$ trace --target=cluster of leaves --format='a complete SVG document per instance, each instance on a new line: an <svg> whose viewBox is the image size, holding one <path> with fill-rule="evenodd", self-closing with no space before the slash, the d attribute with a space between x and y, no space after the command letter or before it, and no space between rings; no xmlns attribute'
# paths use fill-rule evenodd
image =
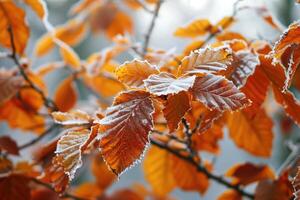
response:
<svg viewBox="0 0 300 200"><path fill-rule="evenodd" d="M42 0L23 0L18 3L12 0L2 0L0 4L0 44L8 50L0 54L1 59L9 59L13 62L10 69L4 68L0 70L0 119L7 122L10 127L36 133L37 137L28 143L19 145L9 136L0 136L0 197L4 199L40 199L46 196L50 199L66 198L77 199L174 199L168 195L175 188L204 194L208 189L211 181L215 181L229 188L217 198L223 200L231 199L238 200L244 197L258 200L293 199L293 191L298 199L300 177L295 168L285 166L277 175L270 166L246 162L234 165L222 176L215 175L212 162L203 158L202 153L206 152L216 156L220 153L219 141L223 139L223 130L227 127L230 139L240 148L255 156L267 158L271 156L274 135L273 130L274 121L267 109L275 100L289 119L300 126L300 104L290 89L300 90L300 71L298 67L300 60L300 22L295 22L288 27L274 45L264 40L249 40L239 33L230 31L230 26L236 22L236 15L239 9L235 7L233 15L225 17L215 24L206 19L198 19L183 27L179 27L173 34L177 37L191 38L192 42L179 54L148 47L151 36L162 2L158 0L148 0L144 2L135 0L123 0L124 5L133 10L142 9L153 16L152 20L143 45L131 41L126 34L133 34L133 19L123 11L121 6L111 1L81 0L70 9L71 19L63 25L54 27L49 23L46 5ZM59 49L61 60L48 62L34 71L24 52L28 42L30 29L25 20L26 16L22 6L29 6L42 21L47 32L36 43L34 53L37 58L45 55L55 48ZM141 161L145 155L143 170L151 189L138 184L115 192L109 195L106 191L120 175L128 169ZM90 31L95 34L102 32L112 41L112 45L83 59L79 57L72 47L80 43ZM96 180L83 183L70 189L68 187L85 161L84 157L92 159L90 169ZM68 71L69 75L57 85L53 98L49 96L44 80L47 75L62 70ZM78 100L81 94L76 89L79 84L84 86L88 92L95 97L86 109L79 106ZM272 17L265 8L253 8L259 13L270 28L281 31L282 27ZM29 147L35 147L32 160L20 161L20 152ZM134 58L122 64L117 63L117 57L124 52L134 52ZM50 140L42 146L35 145L47 136ZM248 187L256 183L255 193L250 193ZM294 176L294 190L290 178ZM110 106L110 97L115 98Z"/></svg>

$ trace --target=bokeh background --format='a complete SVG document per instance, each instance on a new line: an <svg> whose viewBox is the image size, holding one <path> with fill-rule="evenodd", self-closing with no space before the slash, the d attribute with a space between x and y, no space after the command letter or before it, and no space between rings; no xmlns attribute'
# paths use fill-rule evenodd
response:
<svg viewBox="0 0 300 200"><path fill-rule="evenodd" d="M184 25L193 20L199 18L206 18L215 23L223 17L232 14L235 0L166 0L162 5L156 25L154 29L150 43L150 47L158 49L171 50L175 52L180 52L191 40L172 37L177 27ZM274 142L273 140L274 151L270 159L262 159L254 157L242 150L238 149L232 141L228 137L226 130L224 139L220 142L221 150L219 157L212 157L209 155L202 155L214 162L214 171L219 174L224 173L229 167L238 162L250 161L256 163L269 163L276 171L289 154L286 142L293 138L297 138L296 127L293 134L288 136L283 136L280 132L280 127L274 127L274 131L276 135ZM281 34L263 21L261 17L253 10L243 10L238 13L237 18L237 22L231 29L240 33L251 39L261 39L274 40ZM245 0L239 5L266 6L274 16L283 26L287 26L292 22L300 18L300 6L295 5L294 0ZM45 29L40 21L29 8L25 11L29 13L29 23L31 26L31 36L29 45L27 49L27 55L32 59L31 61L34 67L38 67L43 64L52 61L57 61L60 57L57 51L53 51L49 54L41 58L34 58L33 51L34 45L40 36L45 33ZM67 12L77 0L46 0L49 11L49 21L54 25L60 25L67 21L70 17ZM143 10L133 11L121 4L121 0L114 0L134 19L135 29L133 39L138 42L143 42L145 34L148 28L152 16ZM108 46L110 42L103 34L93 35L89 34L84 41L75 47L75 51L79 54L80 58L84 59L92 53L100 50ZM142 163L122 174L120 179L110 189L110 191L129 186L135 183L142 183L146 184L142 170ZM196 199L211 200L216 198L226 188L211 181L211 186L207 193L201 198L198 193L184 192L176 190L171 194L178 199ZM29 133L22 134L15 130L10 130L5 122L0 122L0 134L8 134L15 138L19 143L24 143L35 137ZM48 76L46 81L50 87L49 91L51 96L57 84L68 74L60 73L55 73ZM74 182L79 183L91 178L88 170L81 170L78 176ZM118 58L119 63L134 58L129 53ZM80 101L84 101L90 98L83 91L79 91L83 94ZM271 105L268 111L274 114L275 111ZM273 114L275 120L277 120L281 117ZM0 61L0 67L6 64ZM24 155L26 158L26 151Z"/></svg>

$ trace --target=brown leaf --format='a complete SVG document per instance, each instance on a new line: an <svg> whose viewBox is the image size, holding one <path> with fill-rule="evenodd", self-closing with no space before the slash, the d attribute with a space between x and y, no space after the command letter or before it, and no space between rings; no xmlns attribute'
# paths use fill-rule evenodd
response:
<svg viewBox="0 0 300 200"><path fill-rule="evenodd" d="M144 83L149 92L155 95L159 96L172 94L176 94L182 91L188 91L193 85L196 77L194 76L189 76L181 77L176 79L173 75L165 72L161 72L160 74L156 75L155 74L150 76L145 80L144 79Z"/></svg>
<svg viewBox="0 0 300 200"><path fill-rule="evenodd" d="M114 173L119 175L125 170L139 161L144 152L146 147L149 142L149 133L153 126L152 114L154 113L154 108L148 92L140 91L128 91L130 92L125 92L116 97L112 106L107 109L105 117L99 121L102 130L104 134L100 141L100 146L102 154L106 162Z"/></svg>
<svg viewBox="0 0 300 200"><path fill-rule="evenodd" d="M233 178L235 184L247 185L250 184L254 182L261 181L267 179L275 179L275 174L274 172L269 166L265 165L257 165L247 162L248 163L244 163L235 165L228 170L225 175Z"/></svg>
<svg viewBox="0 0 300 200"><path fill-rule="evenodd" d="M116 175L108 169L106 164L103 159L99 156L95 156L92 161L91 168L91 170L96 180L98 187L104 190L108 188L116 179Z"/></svg>
<svg viewBox="0 0 300 200"><path fill-rule="evenodd" d="M29 180L28 178L22 175L13 174L6 177L1 177L0 180L0 196L2 200L31 200L30 195Z"/></svg>
<svg viewBox="0 0 300 200"><path fill-rule="evenodd" d="M124 84L128 85L130 87L140 87L144 85L143 80L147 79L150 75L159 73L158 69L157 69L146 61L134 60L130 62L126 62L118 67L115 72L118 78L118 80Z"/></svg>
<svg viewBox="0 0 300 200"><path fill-rule="evenodd" d="M183 59L181 64L178 70L179 75L187 73L192 74L198 74L217 73L221 71L223 71L227 69L228 65L230 65L232 60L232 53L231 49L227 46L220 46L222 47L211 48L213 47L208 47L194 51L188 56L187 56Z"/></svg>
<svg viewBox="0 0 300 200"><path fill-rule="evenodd" d="M74 126L87 125L91 123L92 119L87 113L79 110L74 110L66 113L60 112L52 112L51 114L55 122L62 125L70 126Z"/></svg>
<svg viewBox="0 0 300 200"><path fill-rule="evenodd" d="M185 113L191 108L190 101L188 94L184 91L182 91L177 94L169 96L166 102L165 106L163 110L164 116L166 118L167 122L170 132L172 132L178 128L178 125L183 117L184 117Z"/></svg>
<svg viewBox="0 0 300 200"><path fill-rule="evenodd" d="M8 136L4 136L0 137L0 151L4 151L3 150L10 154L17 155L19 155L19 151L16 141L12 139Z"/></svg>
<svg viewBox="0 0 300 200"><path fill-rule="evenodd" d="M55 93L54 100L55 103L59 109L61 111L65 112L73 108L75 105L77 101L77 93L75 87L74 88L73 77L71 76L63 80L58 87Z"/></svg>
<svg viewBox="0 0 300 200"><path fill-rule="evenodd" d="M235 110L240 109L249 105L249 101L244 94L237 89L232 82L221 76L211 75L213 74L208 74L203 77L197 77L193 87L191 91L195 98L206 106L210 109L216 109L221 111L224 110Z"/></svg>
<svg viewBox="0 0 300 200"><path fill-rule="evenodd" d="M145 158L143 167L145 176L146 179L151 186L152 189L155 194L160 196L164 196L170 192L175 188L176 184L174 177L172 173L172 154L167 151L155 146L152 146L147 153Z"/></svg>
<svg viewBox="0 0 300 200"><path fill-rule="evenodd" d="M257 156L268 157L271 155L273 138L273 134L272 130L273 124L272 120L267 116L266 112L262 109L259 109L255 112L244 110L237 112L232 113L228 115L228 120L227 122L229 131L229 135L238 147L242 148L248 152L252 154Z"/></svg>
<svg viewBox="0 0 300 200"><path fill-rule="evenodd" d="M1 21L0 26L0 43L5 47L13 49L13 45L11 43L10 30L11 32L13 37L15 49L16 52L21 55L23 54L26 47L29 36L29 29L26 23L25 22L25 13L21 8L17 7L13 1L0 1L0 17Z"/></svg>

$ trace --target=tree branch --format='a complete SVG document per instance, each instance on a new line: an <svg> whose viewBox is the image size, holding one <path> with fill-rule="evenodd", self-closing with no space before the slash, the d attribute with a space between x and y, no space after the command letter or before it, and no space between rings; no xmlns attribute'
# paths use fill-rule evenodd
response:
<svg viewBox="0 0 300 200"><path fill-rule="evenodd" d="M32 82L26 73L23 67L19 61L17 57L15 43L14 39L13 30L11 26L8 27L8 33L9 31L11 45L12 49L12 53L10 56L10 57L14 62L17 66L22 76L29 85L29 87L33 89L40 94L44 102L44 104L45 106L53 111L59 110L55 104L51 99L47 98L43 91L37 86Z"/></svg>
<svg viewBox="0 0 300 200"><path fill-rule="evenodd" d="M163 1L164 0L159 0L156 5L154 13L152 18L151 23L148 30L146 35L145 36L145 40L143 48L142 56L144 59L146 52L147 54L147 51L150 40L153 30L155 26L156 20L158 16L158 14L160 10L161 5Z"/></svg>

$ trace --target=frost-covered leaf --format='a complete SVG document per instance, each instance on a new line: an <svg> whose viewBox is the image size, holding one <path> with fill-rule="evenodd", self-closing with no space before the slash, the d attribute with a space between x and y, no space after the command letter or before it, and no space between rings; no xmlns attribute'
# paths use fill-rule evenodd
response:
<svg viewBox="0 0 300 200"><path fill-rule="evenodd" d="M196 78L195 76L186 76L178 78L175 77L171 74L164 72L161 73L155 76L155 74L148 77L148 79L144 80L144 83L149 92L155 95L159 96L172 94L176 94L182 91L186 91L190 89L193 85Z"/></svg>
<svg viewBox="0 0 300 200"><path fill-rule="evenodd" d="M190 102L190 100L188 94L184 91L180 92L180 93L169 96L166 102L165 108L163 109L164 117L166 118L167 122L170 132L172 132L177 129L178 125L185 114L190 108L191 107Z"/></svg>
<svg viewBox="0 0 300 200"><path fill-rule="evenodd" d="M207 76L201 77L197 77L194 85L191 91L196 99L211 109L224 110L236 110L244 107L248 105L249 101L243 93L239 91L233 83L222 76L218 76L210 74L205 75Z"/></svg>
<svg viewBox="0 0 300 200"><path fill-rule="evenodd" d="M74 177L76 170L81 167L82 163L82 159L81 159L83 151L87 149L87 147L92 140L97 136L98 132L98 126L96 125L91 128L91 130L87 129L76 129L70 130L64 135L58 141L55 153L58 164L63 167L63 169L66 175L68 175L68 176L71 181Z"/></svg>
<svg viewBox="0 0 300 200"><path fill-rule="evenodd" d="M241 87L245 85L248 77L254 73L256 66L260 64L259 60L257 55L249 51L240 51L234 54L234 60L232 64L232 65L234 68L233 73L231 73L230 78L230 80L232 80L236 87L240 88Z"/></svg>
<svg viewBox="0 0 300 200"><path fill-rule="evenodd" d="M175 36L180 37L194 38L199 36L204 35L209 32L212 27L212 25L209 20L205 19L198 19L188 24L187 26L183 27L179 27L174 33Z"/></svg>
<svg viewBox="0 0 300 200"><path fill-rule="evenodd" d="M125 92L116 97L112 106L107 109L105 117L99 121L102 130L104 134L100 141L100 146L103 157L108 165L115 174L120 174L129 167L134 165L142 156L146 147L149 143L149 133L153 126L152 114L154 113L154 108L149 93L142 91L128 91L130 92Z"/></svg>
<svg viewBox="0 0 300 200"><path fill-rule="evenodd" d="M159 72L156 68L146 61L134 60L130 62L126 62L118 67L115 72L117 76L119 81L131 87L141 87L143 84L143 80L147 79L150 75L154 74L158 74Z"/></svg>
<svg viewBox="0 0 300 200"><path fill-rule="evenodd" d="M232 60L232 53L231 49L227 46L223 46L214 48L208 46L208 47L194 51L188 56L185 57L182 61L181 65L178 70L178 74L183 74L187 73L192 74L200 74L215 73L226 70L229 65L231 64Z"/></svg>
<svg viewBox="0 0 300 200"><path fill-rule="evenodd" d="M78 110L73 110L75 111L65 112L52 112L52 114L51 114L55 122L59 124L69 126L73 126L86 125L90 123L92 119L91 118L88 114L82 111Z"/></svg>

